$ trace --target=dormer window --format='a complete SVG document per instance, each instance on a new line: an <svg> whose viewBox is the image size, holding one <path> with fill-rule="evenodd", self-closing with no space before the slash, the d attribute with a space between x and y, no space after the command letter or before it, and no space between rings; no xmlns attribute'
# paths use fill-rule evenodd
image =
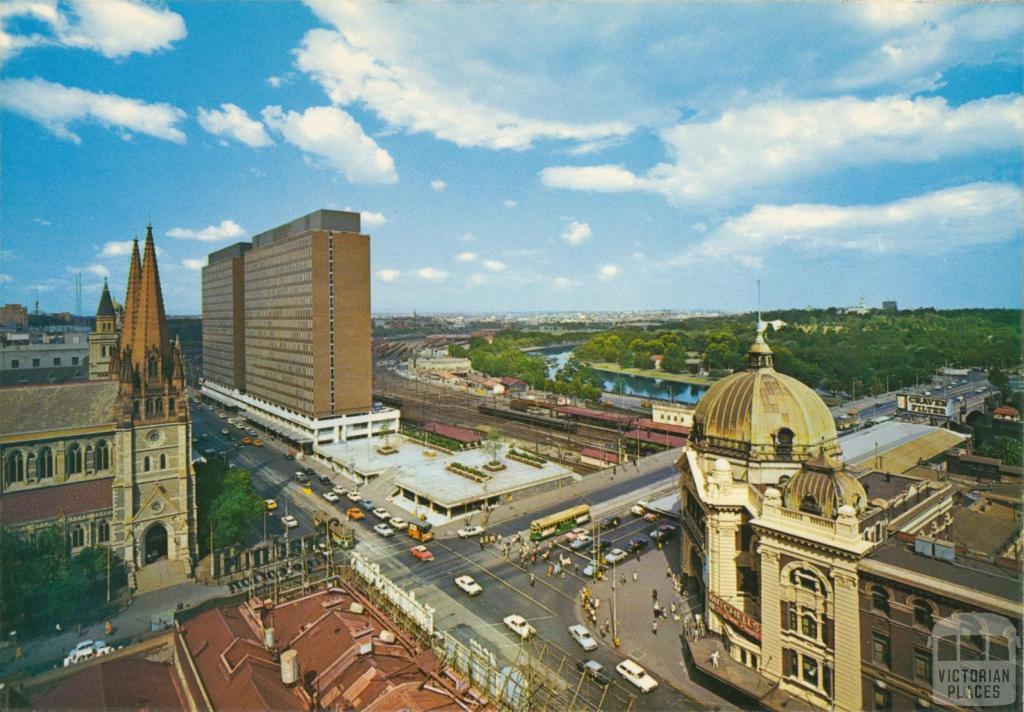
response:
<svg viewBox="0 0 1024 712"><path fill-rule="evenodd" d="M821 516L821 508L816 498L810 494L806 494L803 498L800 505L800 510L809 513Z"/></svg>

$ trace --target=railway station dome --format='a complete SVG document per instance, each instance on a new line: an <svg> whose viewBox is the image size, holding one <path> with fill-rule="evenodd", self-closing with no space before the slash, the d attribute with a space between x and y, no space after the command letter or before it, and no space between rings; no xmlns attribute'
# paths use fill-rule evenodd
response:
<svg viewBox="0 0 1024 712"><path fill-rule="evenodd" d="M805 462L821 451L828 457L839 457L840 451L835 424L829 409L816 393L797 379L774 370L772 352L764 337L762 325L759 325L758 334L748 353L747 368L719 380L700 398L695 410L690 442L698 450L760 462Z"/></svg>
<svg viewBox="0 0 1024 712"><path fill-rule="evenodd" d="M833 459L827 456L824 451L820 451L816 457L802 465L801 470L786 483L783 490L783 505L789 509L802 511L832 519L836 517L844 505L850 506L856 514L862 512L867 508L867 494L862 484L854 477L848 473Z"/></svg>

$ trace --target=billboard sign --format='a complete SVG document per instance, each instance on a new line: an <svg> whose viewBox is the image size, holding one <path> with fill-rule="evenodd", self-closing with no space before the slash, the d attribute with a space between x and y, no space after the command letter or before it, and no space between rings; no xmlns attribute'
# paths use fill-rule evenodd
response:
<svg viewBox="0 0 1024 712"><path fill-rule="evenodd" d="M921 415L951 418L953 414L953 399L925 396L914 393L898 393L896 397L896 403L898 411Z"/></svg>

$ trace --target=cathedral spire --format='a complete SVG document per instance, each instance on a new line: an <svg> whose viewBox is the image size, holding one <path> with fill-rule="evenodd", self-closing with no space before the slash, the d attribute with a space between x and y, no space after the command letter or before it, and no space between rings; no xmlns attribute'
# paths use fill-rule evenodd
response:
<svg viewBox="0 0 1024 712"><path fill-rule="evenodd" d="M127 346L132 345L136 328L136 316L138 312L138 294L141 275L141 264L137 239L133 239L124 308L121 341L121 351Z"/></svg>
<svg viewBox="0 0 1024 712"><path fill-rule="evenodd" d="M114 319L116 315L113 305L108 286L107 279L104 277L104 283L97 312L96 314L97 318L105 318Z"/></svg>
<svg viewBox="0 0 1024 712"><path fill-rule="evenodd" d="M153 240L152 225L148 225L141 264L139 265L137 240L133 245L132 260L130 268L124 334L122 341L122 351L129 347L132 365L137 372L150 380L160 380L171 375L171 353L157 264L155 245ZM155 362L151 367L148 362L155 355Z"/></svg>

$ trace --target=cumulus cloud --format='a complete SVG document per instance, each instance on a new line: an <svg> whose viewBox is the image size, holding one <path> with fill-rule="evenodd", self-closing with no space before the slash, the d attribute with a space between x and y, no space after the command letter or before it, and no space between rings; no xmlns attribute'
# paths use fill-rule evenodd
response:
<svg viewBox="0 0 1024 712"><path fill-rule="evenodd" d="M482 264L484 269L493 272L501 272L508 268L506 264L498 260L490 259L485 259Z"/></svg>
<svg viewBox="0 0 1024 712"><path fill-rule="evenodd" d="M747 213L728 220L695 245L676 257L672 263L682 265L711 260L733 260L746 267L759 267L769 251L788 250L804 257L813 252L836 252L905 255L943 252L978 245L1009 241L1020 237L1021 198L1018 187L1007 183L975 183L933 192L881 205L840 206L819 204L759 205Z"/></svg>
<svg viewBox="0 0 1024 712"><path fill-rule="evenodd" d="M206 264L206 260L204 259L187 258L182 260L182 265L189 270L200 271Z"/></svg>
<svg viewBox="0 0 1024 712"><path fill-rule="evenodd" d="M33 218L33 222L34 222L45 227L51 226L53 224L49 221L41 218Z"/></svg>
<svg viewBox="0 0 1024 712"><path fill-rule="evenodd" d="M110 274L109 270L105 265L99 264L92 264L85 267L84 270L85 271L100 278L107 278Z"/></svg>
<svg viewBox="0 0 1024 712"><path fill-rule="evenodd" d="M571 221L565 228L561 234L562 239L572 245L580 245L592 236L592 230L588 223L579 221Z"/></svg>
<svg viewBox="0 0 1024 712"><path fill-rule="evenodd" d="M468 251L464 251L456 255L455 258L456 261L465 263L472 262L476 260L478 255L476 253Z"/></svg>
<svg viewBox="0 0 1024 712"><path fill-rule="evenodd" d="M366 211L361 211L361 224L368 226L378 226L387 222L387 218L382 212Z"/></svg>
<svg viewBox="0 0 1024 712"><path fill-rule="evenodd" d="M867 101L853 97L805 101L781 100L728 111L712 121L682 123L659 134L674 162L658 164L639 177L622 166L550 167L541 172L542 181L549 186L581 190L614 192L637 190L661 193L677 204L702 204L729 201L776 183L832 172L841 168L889 162L929 162L989 149L1017 147L1024 124L1024 97L1006 94L951 107L944 98L886 96Z"/></svg>
<svg viewBox="0 0 1024 712"><path fill-rule="evenodd" d="M434 282L439 282L445 280L449 276L448 272L431 267L425 267L418 270L416 273L418 277L424 280Z"/></svg>
<svg viewBox="0 0 1024 712"><path fill-rule="evenodd" d="M117 257L131 255L132 241L107 241L99 253L105 257Z"/></svg>
<svg viewBox="0 0 1024 712"><path fill-rule="evenodd" d="M116 130L124 138L130 137L131 131L182 144L186 142L185 134L175 126L186 117L185 112L171 105L162 103L148 104L140 100L69 87L38 78L30 79L11 79L3 82L4 108L38 123L58 137L76 143L81 143L80 137L69 129L68 125L73 122L95 123Z"/></svg>
<svg viewBox="0 0 1024 712"><path fill-rule="evenodd" d="M218 225L210 225L201 229L195 229L176 227L169 230L165 233L169 237L181 239L187 239L210 242L243 237L247 235L246 230L232 220L224 220Z"/></svg>
<svg viewBox="0 0 1024 712"><path fill-rule="evenodd" d="M376 276L382 281L388 283L396 282L400 275L400 271L393 269L384 269L376 271Z"/></svg>
<svg viewBox="0 0 1024 712"><path fill-rule="evenodd" d="M148 54L167 47L188 35L182 16L167 9L147 3L127 0L73 0L60 4L40 0L36 2L17 1L4 3L0 8L0 54L10 54L29 47L45 45L55 45L96 51L108 58L120 58L135 53ZM45 26L46 32L11 32L10 20L14 18L28 18L36 22L41 29Z"/></svg>
<svg viewBox="0 0 1024 712"><path fill-rule="evenodd" d="M371 138L364 133L362 127L346 112L335 107L310 107L301 114L293 111L284 112L280 106L267 106L262 113L263 120L274 130L279 132L286 141L294 145L324 165L339 171L352 183L395 183L398 179L392 157Z"/></svg>
<svg viewBox="0 0 1024 712"><path fill-rule="evenodd" d="M307 32L295 54L298 68L322 85L333 103L342 106L358 103L368 108L389 125L413 133L426 133L463 147L484 147L494 149L527 149L537 140L552 139L583 141L630 134L634 128L625 122L615 121L586 124L529 118L475 99L458 87L444 86L428 73L419 71L404 59L396 61L376 54L374 42L351 28L350 17L362 13L362 8L340 4L313 3L310 8L324 19L338 27L340 31L317 29Z"/></svg>
<svg viewBox="0 0 1024 712"><path fill-rule="evenodd" d="M259 147L268 146L273 144L262 123L250 118L246 112L235 104L227 103L221 105L221 110L199 108L197 117L200 124L207 132L217 136L232 138L250 147Z"/></svg>
<svg viewBox="0 0 1024 712"><path fill-rule="evenodd" d="M606 281L614 279L620 274L621 270L619 266L614 264L602 265L598 271L598 275L599 279Z"/></svg>
<svg viewBox="0 0 1024 712"><path fill-rule="evenodd" d="M508 199L503 202L504 207L509 209L514 208L518 206L518 201L509 199Z"/></svg>
<svg viewBox="0 0 1024 712"><path fill-rule="evenodd" d="M440 192L445 190L447 186L446 182L440 179L435 179L430 182L431 188L436 191Z"/></svg>

